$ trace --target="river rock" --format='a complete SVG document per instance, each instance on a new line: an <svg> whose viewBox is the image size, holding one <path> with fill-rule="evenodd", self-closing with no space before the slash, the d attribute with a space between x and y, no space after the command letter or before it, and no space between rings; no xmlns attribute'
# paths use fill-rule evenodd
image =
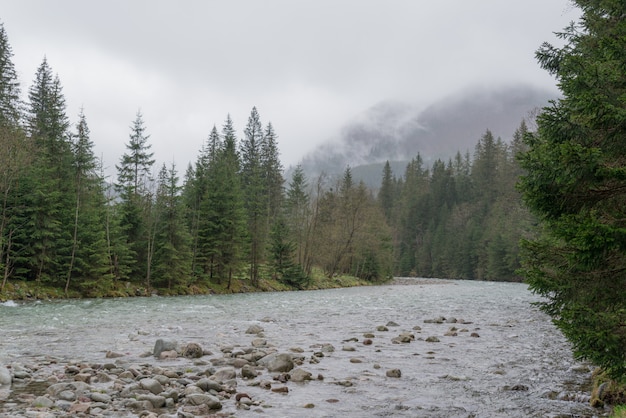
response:
<svg viewBox="0 0 626 418"><path fill-rule="evenodd" d="M256 324L255 324L253 325L252 325L247 329L245 333L248 334L259 334L263 332L264 332L264 328Z"/></svg>
<svg viewBox="0 0 626 418"><path fill-rule="evenodd" d="M434 342L440 342L440 340L435 336L431 336L427 337L425 341L428 342L436 343Z"/></svg>
<svg viewBox="0 0 626 418"><path fill-rule="evenodd" d="M324 353L325 352L333 352L335 351L335 347L331 344L327 343L326 344L322 344L321 349L320 351Z"/></svg>
<svg viewBox="0 0 626 418"><path fill-rule="evenodd" d="M389 321L386 325L388 327L398 327L399 325L399 324L393 321Z"/></svg>
<svg viewBox="0 0 626 418"><path fill-rule="evenodd" d="M173 350L166 350L168 351L163 351L159 354L158 358L162 360L169 359L174 359L178 357L178 355L177 351Z"/></svg>
<svg viewBox="0 0 626 418"><path fill-rule="evenodd" d="M10 372L7 367L1 364L0 365L0 386L7 385L11 385L12 381L12 377Z"/></svg>
<svg viewBox="0 0 626 418"><path fill-rule="evenodd" d="M147 390L156 395L160 394L164 390L162 385L156 379L152 378L145 378L140 380L139 384L143 389Z"/></svg>
<svg viewBox="0 0 626 418"><path fill-rule="evenodd" d="M106 358L119 358L124 356L124 354L115 352L109 350L109 351L106 352L105 357Z"/></svg>
<svg viewBox="0 0 626 418"><path fill-rule="evenodd" d="M48 409L53 407L54 406L54 402L49 398L44 396L37 396L39 397L35 398L32 404L35 407L40 408L44 408Z"/></svg>
<svg viewBox="0 0 626 418"><path fill-rule="evenodd" d="M443 322L447 319L445 317L441 316L438 317L433 319L428 319L424 320L424 323L434 323L438 324L445 323Z"/></svg>
<svg viewBox="0 0 626 418"><path fill-rule="evenodd" d="M190 405L197 406L206 405L209 409L214 410L222 409L222 405L219 399L215 396L207 394L191 394L185 397L187 401Z"/></svg>
<svg viewBox="0 0 626 418"><path fill-rule="evenodd" d="M245 379L253 379L257 377L257 372L255 368L253 366L249 365L244 365L241 369L241 377Z"/></svg>
<svg viewBox="0 0 626 418"><path fill-rule="evenodd" d="M155 343L153 351L153 356L159 358L161 354L165 351L176 351L178 345L177 341L173 340L165 339L158 339Z"/></svg>
<svg viewBox="0 0 626 418"><path fill-rule="evenodd" d="M146 400L150 402L154 408L161 408L165 406L166 402L166 398L163 396L152 394L142 394L144 395L140 395L136 398L140 401L144 401Z"/></svg>
<svg viewBox="0 0 626 418"><path fill-rule="evenodd" d="M252 346L256 348L263 347L267 346L267 340L263 338L255 338L251 343Z"/></svg>
<svg viewBox="0 0 626 418"><path fill-rule="evenodd" d="M236 377L236 371L234 367L224 367L220 368L213 374L212 378L218 381L219 382L223 382L229 380L235 379Z"/></svg>
<svg viewBox="0 0 626 418"><path fill-rule="evenodd" d="M399 369L391 369L386 371L386 376L392 378L400 378L401 376L401 370Z"/></svg>
<svg viewBox="0 0 626 418"><path fill-rule="evenodd" d="M290 373L291 378L289 379L294 382L303 382L305 381L312 380L312 374L309 372L299 368L298 368L294 370Z"/></svg>
<svg viewBox="0 0 626 418"><path fill-rule="evenodd" d="M198 358L202 357L204 353L202 348L199 344L195 343L188 343L183 350L183 356L187 358Z"/></svg>
<svg viewBox="0 0 626 418"><path fill-rule="evenodd" d="M268 369L269 372L288 372L292 370L295 366L291 355L287 353L273 353L264 357L258 361L259 365L260 365Z"/></svg>
<svg viewBox="0 0 626 418"><path fill-rule="evenodd" d="M111 397L111 396L105 393L98 392L94 392L90 394L90 396L91 400L95 402L106 403L110 403L112 398Z"/></svg>
<svg viewBox="0 0 626 418"><path fill-rule="evenodd" d="M58 397L58 399L67 401L72 402L76 400L76 395L73 391L69 390L64 390L59 393L57 397Z"/></svg>

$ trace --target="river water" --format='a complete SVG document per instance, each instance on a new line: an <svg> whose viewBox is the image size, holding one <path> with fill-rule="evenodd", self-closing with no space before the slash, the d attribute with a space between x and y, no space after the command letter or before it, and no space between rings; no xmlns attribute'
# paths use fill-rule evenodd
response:
<svg viewBox="0 0 626 418"><path fill-rule="evenodd" d="M124 353L127 360L141 363L158 361L140 356L152 350L157 338L174 339L182 343L197 342L205 349L221 355L220 349L227 345L248 347L256 336L245 334L246 329L253 324L263 326L266 340L283 352L297 346L308 360L325 343L336 347L315 365L305 361L301 368L325 378L301 384L291 383L289 395L271 393L257 387L238 388L263 398L271 407L263 414L252 411L237 411L236 416L311 417L580 417L602 416L603 411L590 408L587 403L580 401L589 390L590 367L573 360L570 347L546 315L531 304L539 299L524 284L416 279L403 284L313 291L201 296L52 301L48 302L0 304L0 363L23 362L46 355L67 359L103 362L107 350ZM409 343L397 344L391 340L404 331L412 331L417 339ZM440 316L464 320L463 324L423 322ZM374 333L373 345L362 345L364 333ZM400 368L401 378L386 377L386 370ZM451 326L458 328L456 336L444 336ZM429 336L436 336L440 342L425 342ZM376 327L388 324L388 331L378 331ZM314 409L303 409L304 404L314 404Z"/></svg>

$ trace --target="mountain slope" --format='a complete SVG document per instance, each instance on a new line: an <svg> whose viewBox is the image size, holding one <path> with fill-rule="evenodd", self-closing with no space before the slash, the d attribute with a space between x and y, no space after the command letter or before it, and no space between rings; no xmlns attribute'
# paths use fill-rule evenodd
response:
<svg viewBox="0 0 626 418"><path fill-rule="evenodd" d="M435 103L422 110L406 103L392 102L383 102L376 105L345 126L338 138L322 145L304 158L301 163L309 178L316 176L323 171L331 175L341 173L348 165L352 167L371 165L381 172L384 161L408 161L420 153L426 162L439 158L448 159L458 152L473 151L474 146L487 129L508 141L522 120L536 109L547 105L550 100L556 97L555 93L524 86L514 86L498 90L471 89Z"/></svg>

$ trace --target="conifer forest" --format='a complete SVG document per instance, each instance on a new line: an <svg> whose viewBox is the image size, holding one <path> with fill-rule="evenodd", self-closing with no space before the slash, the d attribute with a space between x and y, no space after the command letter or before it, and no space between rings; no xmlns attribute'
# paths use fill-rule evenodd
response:
<svg viewBox="0 0 626 418"><path fill-rule="evenodd" d="M233 279L246 281L252 290L262 279L273 278L292 288L304 288L315 270L330 278L343 273L376 283L396 275L487 280L518 280L518 241L533 234L533 218L523 206L515 185L521 170L516 160L528 130L524 121L511 139L496 138L487 128L472 151L459 151L453 158L426 162L420 155L413 156L403 173L393 173L388 162L380 174L380 187L374 190L352 177L351 167L345 167L342 176L317 175L310 179L299 165L287 180L279 156L276 128L269 122L264 124L257 109L253 107L241 136L229 115L213 127L198 152L197 160L182 168L174 163L159 165L150 145L150 127L145 124L141 112L131 115L125 153L115 162L104 162L95 157L88 122L88 109L79 109L73 121L66 106L61 81L44 57L23 100L12 59L12 51L5 29L0 25L0 277L0 291L25 282L57 289L60 295L103 296L129 284L172 294L191 293L193 288L230 287ZM116 176L106 175L104 165L115 163Z"/></svg>

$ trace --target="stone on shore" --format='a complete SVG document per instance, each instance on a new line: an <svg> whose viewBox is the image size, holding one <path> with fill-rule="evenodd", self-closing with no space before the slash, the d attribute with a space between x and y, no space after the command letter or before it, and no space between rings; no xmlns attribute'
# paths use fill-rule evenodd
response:
<svg viewBox="0 0 626 418"><path fill-rule="evenodd" d="M164 390L162 385L156 379L152 378L145 378L140 380L140 386L144 389L149 391L155 395L161 394L160 393Z"/></svg>
<svg viewBox="0 0 626 418"><path fill-rule="evenodd" d="M162 339L158 339L155 343L153 351L153 356L159 358L161 354L165 351L176 351L178 346L178 342L174 340Z"/></svg>
<svg viewBox="0 0 626 418"><path fill-rule="evenodd" d="M186 397L187 402L191 405L196 406L206 405L209 409L214 410L222 409L222 405L219 399L215 396L207 394L203 394L197 393L199 394L191 394Z"/></svg>

